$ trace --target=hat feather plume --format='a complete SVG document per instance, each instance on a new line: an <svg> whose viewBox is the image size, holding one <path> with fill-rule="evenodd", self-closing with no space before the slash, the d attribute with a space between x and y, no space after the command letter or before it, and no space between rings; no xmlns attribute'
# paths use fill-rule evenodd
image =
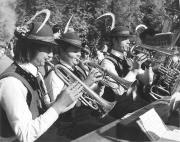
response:
<svg viewBox="0 0 180 142"><path fill-rule="evenodd" d="M68 21L66 25L64 30L64 34L68 32L70 23L72 18L73 18L73 14Z"/></svg>
<svg viewBox="0 0 180 142"><path fill-rule="evenodd" d="M46 16L43 22L36 32L37 33L41 30L48 20L50 17L50 13L51 15L50 10L47 9L43 9L43 10L36 12L36 14L27 22L25 23L28 24L32 23L33 20L39 15L45 13L46 15Z"/></svg>

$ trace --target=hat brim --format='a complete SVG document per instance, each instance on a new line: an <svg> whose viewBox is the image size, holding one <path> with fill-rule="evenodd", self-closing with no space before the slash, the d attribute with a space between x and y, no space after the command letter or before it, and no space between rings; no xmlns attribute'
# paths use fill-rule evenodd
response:
<svg viewBox="0 0 180 142"><path fill-rule="evenodd" d="M27 39L32 41L33 42L34 42L45 45L52 46L57 46L57 44L54 39L53 37L43 37L31 35L27 37Z"/></svg>
<svg viewBox="0 0 180 142"><path fill-rule="evenodd" d="M131 37L135 35L123 34L116 34L114 35L110 35L113 37Z"/></svg>
<svg viewBox="0 0 180 142"><path fill-rule="evenodd" d="M31 41L38 44L50 46L54 47L58 46L57 43L52 41L53 42L49 42L38 40L30 39Z"/></svg>
<svg viewBox="0 0 180 142"><path fill-rule="evenodd" d="M81 41L77 40L69 39L56 39L58 40L54 40L58 43L64 43L62 42L67 43L76 47L82 49Z"/></svg>

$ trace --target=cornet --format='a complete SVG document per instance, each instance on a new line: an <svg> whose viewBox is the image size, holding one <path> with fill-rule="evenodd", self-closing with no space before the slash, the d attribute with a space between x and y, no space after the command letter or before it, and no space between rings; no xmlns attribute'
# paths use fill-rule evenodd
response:
<svg viewBox="0 0 180 142"><path fill-rule="evenodd" d="M79 99L83 104L92 108L93 109L98 110L96 111L100 112L101 118L103 118L105 116L112 110L116 103L116 101L114 102L109 102L105 100L93 91L85 84L75 75L68 69L64 66L59 64L58 65L54 65L48 61L47 62L55 72L59 78L63 80L63 81L68 87L72 82L72 80L76 81L82 85L83 86L83 90L82 91L84 92L82 96Z"/></svg>
<svg viewBox="0 0 180 142"><path fill-rule="evenodd" d="M128 91L130 91L132 87L136 84L136 80L135 82L131 82L124 79L112 73L107 71L107 70L103 68L99 65L93 62L89 61L85 62L86 65L91 68L96 68L105 76L107 76L114 80L117 84L122 86L126 91L129 95L130 92ZM109 84L108 83L109 81L104 78L104 82L102 79L102 82L103 84L112 88L114 88Z"/></svg>
<svg viewBox="0 0 180 142"><path fill-rule="evenodd" d="M130 52L133 54L134 51L136 51L147 54L149 53L147 52L154 51L167 55L171 56L177 54L177 51L167 49L161 48L157 46L153 46L142 44L138 45L132 46L134 47L130 49L132 50Z"/></svg>

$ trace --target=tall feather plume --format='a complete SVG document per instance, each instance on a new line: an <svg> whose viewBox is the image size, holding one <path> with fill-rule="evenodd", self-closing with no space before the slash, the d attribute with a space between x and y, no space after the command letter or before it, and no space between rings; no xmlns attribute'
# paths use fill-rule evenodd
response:
<svg viewBox="0 0 180 142"><path fill-rule="evenodd" d="M64 30L64 34L68 32L70 23L73 16L73 14L68 21L66 25Z"/></svg>

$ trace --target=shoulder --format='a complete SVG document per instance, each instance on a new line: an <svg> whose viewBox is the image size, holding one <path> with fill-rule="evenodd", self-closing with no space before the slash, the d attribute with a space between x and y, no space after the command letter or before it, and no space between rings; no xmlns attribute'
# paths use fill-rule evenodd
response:
<svg viewBox="0 0 180 142"><path fill-rule="evenodd" d="M6 77L0 80L0 91L1 89L0 93L1 97L4 93L5 96L5 94L14 95L12 94L16 95L20 93L21 93L26 96L27 94L28 89L27 91L27 89L22 82L18 79L14 77L10 76L8 77Z"/></svg>
<svg viewBox="0 0 180 142"><path fill-rule="evenodd" d="M0 78L0 82L1 86L2 84L6 85L10 87L15 87L16 85L16 88L18 84L20 87L24 86L22 82L18 79L17 78L12 76L9 76L1 79Z"/></svg>
<svg viewBox="0 0 180 142"><path fill-rule="evenodd" d="M106 58L102 60L101 65L103 66L104 65L109 66L110 65L114 65L114 62L108 58Z"/></svg>

